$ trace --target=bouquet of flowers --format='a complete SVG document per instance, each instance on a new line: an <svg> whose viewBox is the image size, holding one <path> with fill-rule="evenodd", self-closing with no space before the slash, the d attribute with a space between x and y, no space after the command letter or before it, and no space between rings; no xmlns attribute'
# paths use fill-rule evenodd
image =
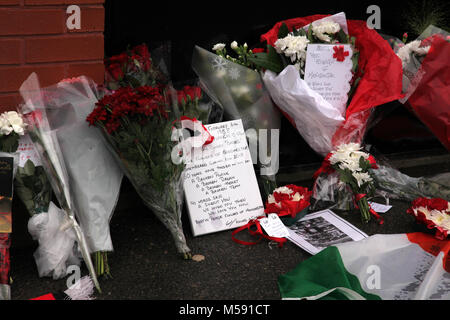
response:
<svg viewBox="0 0 450 320"><path fill-rule="evenodd" d="M374 175L372 169L378 168L375 160L373 156L361 150L360 144L350 143L338 146L338 148L327 155L320 169L313 175L316 180L314 190L314 198L321 200L330 199L330 193L333 195L338 192L342 192L342 187L351 193L354 206L360 210L362 221L367 224L370 220L372 215L382 223L384 222L379 215L371 208L368 202L368 197L373 196L375 192ZM329 174L337 174L337 180L328 178ZM324 183L328 188L323 187ZM337 189L341 186L341 190Z"/></svg>
<svg viewBox="0 0 450 320"><path fill-rule="evenodd" d="M403 72L403 88L404 96L399 101L407 106L435 135L446 148L450 151L450 112L448 108L450 101L447 93L450 89L450 82L449 78L450 64L448 58L450 51L450 33L431 25L414 41L407 42L407 34L405 34L402 42L398 39L390 39L394 50L402 62Z"/></svg>
<svg viewBox="0 0 450 320"><path fill-rule="evenodd" d="M277 213L285 225L290 225L301 218L305 215L310 204L310 200L312 193L307 188L290 184L282 187L280 187L275 189L272 194L268 196L265 206L265 214L273 213Z"/></svg>
<svg viewBox="0 0 450 320"><path fill-rule="evenodd" d="M318 15L286 20L278 23L269 31L261 36L261 40L268 47L263 52L252 50L244 51L239 47L237 60L246 62L252 67L263 71L263 81L273 100L313 150L324 156L341 144L352 142L361 143L371 113L371 109L379 105L401 98L401 63L387 43L373 30L367 28L365 21L346 20L344 12L332 16ZM347 83L341 83L347 88L348 102L342 101L331 103L310 87L302 77L305 72L307 45L320 43L333 45L333 58L348 64L352 74L346 75ZM352 53L343 49L342 44L350 44Z"/></svg>
<svg viewBox="0 0 450 320"><path fill-rule="evenodd" d="M135 88L146 85L154 86L158 84L167 84L169 80L167 76L167 72L163 72L163 68L155 66L150 56L150 53L145 43L134 47L120 54L111 57L105 60L105 84L108 89L112 90L116 90L121 87L130 86Z"/></svg>
<svg viewBox="0 0 450 320"><path fill-rule="evenodd" d="M412 203L411 207L406 212L414 217L415 217L416 221L425 225L429 229L436 229L435 234L435 238L442 240L446 239L450 230L450 203L446 200L439 198L416 198Z"/></svg>
<svg viewBox="0 0 450 320"><path fill-rule="evenodd" d="M28 79L22 84L20 90L25 102L20 108L27 120L28 132L32 140L59 204L61 209L51 205L47 214L40 214L34 215L31 220L35 222L29 229L31 234L39 239L40 245L35 254L37 264L41 276L53 274L55 279L66 275L66 263L77 263L78 253L74 245L75 240L78 245L93 282L98 290L101 291L90 255L90 251L83 230L76 219L76 208L74 204L72 191L70 187L69 177L62 152L59 145L57 135L49 123L43 97L36 74L32 73Z"/></svg>
<svg viewBox="0 0 450 320"><path fill-rule="evenodd" d="M145 85L135 87L132 83L126 82L111 94L105 96L96 103L96 108L86 117L89 124L98 127L104 135L108 145L118 160L125 173L146 205L150 208L171 232L177 249L185 259L189 259L191 254L183 232L181 218L183 198L182 181L182 173L184 169L184 163L178 160L183 157L183 149L178 149L179 136L173 134L174 126L178 124L178 114L188 114L194 118L183 117L183 121L198 122L206 122L210 105L202 103L203 94L199 88L186 87L179 91L158 82L156 78L150 78L144 81ZM149 74L161 74L156 68L148 55ZM205 128L200 125L200 131ZM124 79L130 78L125 74Z"/></svg>

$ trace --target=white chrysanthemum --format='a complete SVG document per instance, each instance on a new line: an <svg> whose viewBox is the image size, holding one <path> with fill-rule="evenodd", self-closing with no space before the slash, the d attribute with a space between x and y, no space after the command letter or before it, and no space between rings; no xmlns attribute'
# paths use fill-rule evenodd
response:
<svg viewBox="0 0 450 320"><path fill-rule="evenodd" d="M412 52L413 53L417 55L422 56L427 54L430 48L430 46L423 47L419 46L421 45L421 41L419 40L415 40L403 46L398 50L397 55L402 61L403 66L404 66L409 63L411 56Z"/></svg>
<svg viewBox="0 0 450 320"><path fill-rule="evenodd" d="M286 37L278 39L275 43L275 48L278 53L283 54L291 59L291 62L294 62L304 60L306 57L306 48L309 41L306 36L293 36L292 34L288 34Z"/></svg>
<svg viewBox="0 0 450 320"><path fill-rule="evenodd" d="M366 172L353 172L353 176L356 180L359 187L361 187L364 183L373 181L372 177Z"/></svg>
<svg viewBox="0 0 450 320"><path fill-rule="evenodd" d="M293 193L293 190L285 186L281 186L283 187L280 187L274 190L274 192L278 193L289 194Z"/></svg>
<svg viewBox="0 0 450 320"><path fill-rule="evenodd" d="M299 201L303 199L304 197L304 195L300 195L297 191L292 198L293 201Z"/></svg>
<svg viewBox="0 0 450 320"><path fill-rule="evenodd" d="M352 152L359 151L361 148L360 144L356 143L350 143L346 144L342 144L337 147L337 152L348 153Z"/></svg>
<svg viewBox="0 0 450 320"><path fill-rule="evenodd" d="M217 51L222 50L224 49L226 45L223 43L218 43L214 45L212 49L213 51Z"/></svg>
<svg viewBox="0 0 450 320"><path fill-rule="evenodd" d="M331 38L328 36L334 34L340 31L340 29L341 29L339 24L329 20L327 21L323 21L322 23L316 24L313 23L312 28L313 33L316 37L325 42L331 42Z"/></svg>
<svg viewBox="0 0 450 320"><path fill-rule="evenodd" d="M423 213L425 215L426 219L432 221L436 226L441 227L447 230L450 230L450 215L448 215L446 211L430 210L425 207L417 207L419 208L414 208L414 213L417 217L417 215L419 211ZM450 204L449 202L449 206L450 208Z"/></svg>
<svg viewBox="0 0 450 320"><path fill-rule="evenodd" d="M339 168L343 170L348 169L352 172L357 172L361 171L361 167L359 165L359 160L349 159L348 159L341 161L339 164Z"/></svg>

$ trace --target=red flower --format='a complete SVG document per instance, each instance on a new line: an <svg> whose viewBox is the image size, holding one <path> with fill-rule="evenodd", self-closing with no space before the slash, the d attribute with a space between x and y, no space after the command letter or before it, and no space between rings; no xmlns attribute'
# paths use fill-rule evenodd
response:
<svg viewBox="0 0 450 320"><path fill-rule="evenodd" d="M265 52L265 49L261 48L256 48L252 49L253 54L254 53L258 53Z"/></svg>
<svg viewBox="0 0 450 320"><path fill-rule="evenodd" d="M345 60L345 57L349 56L349 52L348 51L344 51L344 46L334 46L333 49L335 53L333 54L333 58L337 59L336 60L341 62Z"/></svg>
<svg viewBox="0 0 450 320"><path fill-rule="evenodd" d="M200 99L202 95L202 92L200 87L192 86L185 86L182 90L178 91L177 90L178 103L181 104L186 103L189 97L191 101L195 100L196 99Z"/></svg>
<svg viewBox="0 0 450 320"><path fill-rule="evenodd" d="M378 168L375 158L371 155L370 154L368 160L371 165L372 168L374 169L378 169Z"/></svg>
<svg viewBox="0 0 450 320"><path fill-rule="evenodd" d="M265 213L276 213L279 215L289 215L294 218L298 213L302 211L310 205L310 198L313 193L306 188L293 185L287 185L286 187L292 190L293 192L289 194L285 193L274 192L273 196L276 202L277 203L270 203L266 200L265 209ZM293 199L296 193L299 193L300 196L304 197L298 201L294 201Z"/></svg>

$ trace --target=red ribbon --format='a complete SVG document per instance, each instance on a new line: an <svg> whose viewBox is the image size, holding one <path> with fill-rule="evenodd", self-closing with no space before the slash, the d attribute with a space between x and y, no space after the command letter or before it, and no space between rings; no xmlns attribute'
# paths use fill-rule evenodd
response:
<svg viewBox="0 0 450 320"><path fill-rule="evenodd" d="M273 241L277 242L280 249L286 241L286 238L282 238L272 237L265 234L262 229L260 224L259 219L266 217L264 216L260 216L255 219L251 220L245 225L238 228L232 232L232 240L239 244L246 245L255 245L259 243L263 238ZM245 229L248 229L250 235L258 237L257 241L251 242L240 240L234 236ZM281 216L289 215L288 211L287 213L279 214ZM256 231L254 231L250 228L253 226L256 226Z"/></svg>
<svg viewBox="0 0 450 320"><path fill-rule="evenodd" d="M380 225L384 224L384 220L376 211L372 209L371 205L368 203L369 208L369 212L378 220ZM354 204L357 209L359 209L359 207L356 203L362 199L368 195L365 194L356 194Z"/></svg>

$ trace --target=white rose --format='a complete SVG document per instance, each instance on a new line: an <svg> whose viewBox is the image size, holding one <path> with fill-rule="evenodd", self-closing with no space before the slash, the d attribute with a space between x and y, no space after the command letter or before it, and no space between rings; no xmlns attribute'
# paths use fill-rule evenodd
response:
<svg viewBox="0 0 450 320"><path fill-rule="evenodd" d="M225 44L222 43L218 43L214 45L212 49L213 51L217 51L222 50L225 48Z"/></svg>
<svg viewBox="0 0 450 320"><path fill-rule="evenodd" d="M235 50L238 48L238 43L235 41L233 41L230 46L231 46L232 49Z"/></svg>

